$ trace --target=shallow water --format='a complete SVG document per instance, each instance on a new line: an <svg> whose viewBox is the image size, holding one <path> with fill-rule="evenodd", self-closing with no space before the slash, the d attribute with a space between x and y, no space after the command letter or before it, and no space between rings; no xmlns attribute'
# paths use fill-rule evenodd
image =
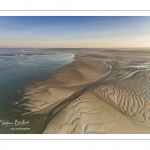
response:
<svg viewBox="0 0 150 150"><path fill-rule="evenodd" d="M48 52L40 53L35 51L35 49L0 49L0 54L13 54L16 56L0 56L0 122L3 120L7 120L12 118L19 117L16 109L16 113L11 114L11 111L18 100L20 100L24 91L23 90L24 86L28 85L37 80L40 80L51 75L49 73L60 68L61 67L70 63L74 60L74 55L70 53L64 53L60 52L54 53ZM3 130L4 126L1 126L2 123L0 123L0 133L3 133ZM5 133L15 133L15 132L7 130ZM12 117L10 117L10 113ZM20 112L20 110L17 111Z"/></svg>

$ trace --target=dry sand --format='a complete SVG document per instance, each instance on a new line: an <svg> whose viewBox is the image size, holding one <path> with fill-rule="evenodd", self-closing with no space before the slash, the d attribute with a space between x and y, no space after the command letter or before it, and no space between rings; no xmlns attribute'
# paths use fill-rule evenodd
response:
<svg viewBox="0 0 150 150"><path fill-rule="evenodd" d="M52 76L25 88L25 93L22 101L24 102L22 105L26 111L21 115L26 115L39 114L43 113L49 115L49 112L53 110L54 114L56 114L47 126L43 133L45 134L52 133L63 133L67 134L73 133L77 134L104 133L150 133L150 79L149 77L150 73L149 69L150 65L148 64L143 70L124 80L120 80L138 69L132 66L138 65L139 67L148 61L147 55L139 54L133 59L133 53L124 53L124 57L120 52L112 53L114 52L85 51L87 52L82 51L80 54L76 51L72 51L76 56L76 60L71 64L66 66L61 69L54 72ZM64 108L64 103L66 100L70 100ZM110 72L109 64L112 66L112 71ZM59 109L59 106L64 109Z"/></svg>

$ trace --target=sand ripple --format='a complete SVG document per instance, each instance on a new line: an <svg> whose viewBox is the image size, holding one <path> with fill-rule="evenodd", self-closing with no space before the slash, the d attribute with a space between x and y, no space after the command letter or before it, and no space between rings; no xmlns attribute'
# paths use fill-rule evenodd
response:
<svg viewBox="0 0 150 150"><path fill-rule="evenodd" d="M138 65L147 62L148 57L144 56L141 54L133 59L133 55L126 53L124 57L120 52L114 54L106 52L94 52L86 51L85 54L83 50L81 54L76 56L76 60L71 64L62 68L62 69L55 71L50 78L47 78L40 82L36 82L32 85L25 87L25 92L21 106L25 111L21 114L26 116L34 114L44 114L43 123L46 119L51 114L49 122L43 133L45 134L50 133L90 134L121 133L150 133L150 72L144 67L142 71L138 72L138 68L127 66L134 66L139 61ZM123 78L134 71L137 71L137 73L128 78ZM109 65L112 65L112 71L110 71ZM62 103L66 101L66 105Z"/></svg>

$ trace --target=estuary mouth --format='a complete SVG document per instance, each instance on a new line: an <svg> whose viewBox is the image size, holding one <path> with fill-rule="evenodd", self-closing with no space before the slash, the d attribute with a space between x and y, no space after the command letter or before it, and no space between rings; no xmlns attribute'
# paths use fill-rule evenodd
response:
<svg viewBox="0 0 150 150"><path fill-rule="evenodd" d="M24 127L21 125L14 128L0 126L2 133L41 133L45 134L60 133L68 133L66 134L74 133L87 134L96 133L100 134L107 133L150 133L150 126L149 113L150 109L149 88L150 84L149 79L150 72L148 58L143 63L143 59L146 58L144 54L140 55L134 62L130 51L128 57L127 54L123 57L121 52L112 53L112 52L96 50L92 51L82 50L82 54L74 49L73 51L68 49L63 51L60 53L57 52L52 55L36 55L28 56L28 59L15 63L15 65L19 65L23 68L28 68L36 74L40 75L40 72L35 72L34 68L38 69L41 64L45 69L45 73L41 70L42 75L50 72L47 67L53 68L50 75L44 77L39 80L34 77L32 81L27 84L23 84L17 88L10 87L10 93L8 101L2 104L1 113L2 122L8 125L13 122L13 125L16 118L19 122L29 122L28 127ZM22 81L18 78L15 79L12 85L17 85L17 81ZM30 77L35 74L29 73ZM26 69L24 73L22 70L22 74L26 74ZM13 77L17 76L16 71ZM4 101L4 95L1 95L3 99ZM27 76L23 76L24 80ZM19 56L23 59L24 56ZM11 93L13 88L15 90Z"/></svg>

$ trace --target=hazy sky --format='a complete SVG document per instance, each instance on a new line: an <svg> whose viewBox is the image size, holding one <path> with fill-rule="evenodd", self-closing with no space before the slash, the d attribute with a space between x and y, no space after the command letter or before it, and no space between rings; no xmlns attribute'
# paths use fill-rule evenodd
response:
<svg viewBox="0 0 150 150"><path fill-rule="evenodd" d="M150 17L135 16L125 17L114 17L116 16L110 17L99 16L91 17L72 17L74 16L68 17L31 17L4 17L0 16L0 47L7 47L13 48L15 47L22 48L20 47L29 48L33 47L38 48L90 48L113 47L150 47Z"/></svg>

